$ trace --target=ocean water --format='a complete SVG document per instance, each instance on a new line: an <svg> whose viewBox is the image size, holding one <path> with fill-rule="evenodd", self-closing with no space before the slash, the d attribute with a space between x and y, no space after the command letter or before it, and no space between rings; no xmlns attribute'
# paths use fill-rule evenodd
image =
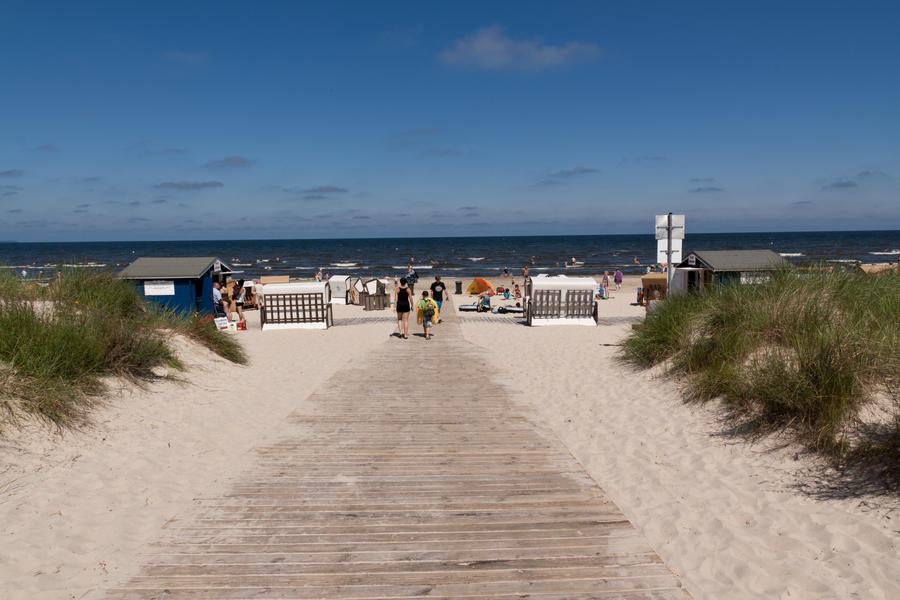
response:
<svg viewBox="0 0 900 600"><path fill-rule="evenodd" d="M30 277L47 277L63 266L120 269L140 256L216 256L232 264L249 278L261 275L288 274L299 277L311 277L318 268L334 274L374 277L404 273L411 258L422 277L438 273L447 278L497 275L507 268L516 276L527 263L532 273L596 274L621 268L625 273L637 274L656 261L656 241L652 235L637 235L482 237L199 241L39 243L0 243L0 265L20 272L23 268ZM694 250L771 249L794 263L823 262L896 262L900 256L900 231L844 231L840 232L814 232L689 234L684 241L684 253ZM584 264L573 268L563 267L573 257Z"/></svg>

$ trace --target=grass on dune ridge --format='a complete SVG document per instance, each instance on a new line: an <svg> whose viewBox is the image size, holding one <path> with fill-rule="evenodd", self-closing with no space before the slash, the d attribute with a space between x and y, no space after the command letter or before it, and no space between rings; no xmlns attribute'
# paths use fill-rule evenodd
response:
<svg viewBox="0 0 900 600"><path fill-rule="evenodd" d="M805 445L842 462L859 461L887 465L881 472L893 487L900 483L900 273L873 275L824 270L807 272L780 271L763 283L752 285L731 284L712 287L702 292L668 298L647 318L643 326L624 342L624 358L643 367L664 363L669 370L685 376L688 397L698 400L721 398L734 408L742 423L758 433L786 428L797 433ZM866 410L877 406L880 417L873 422L860 418Z"/></svg>
<svg viewBox="0 0 900 600"><path fill-rule="evenodd" d="M60 426L76 423L103 388L100 376L121 376L137 380L154 378L153 367L164 366L182 368L166 341L170 333L182 333L232 361L244 364L246 358L240 345L232 337L221 335L212 324L198 318L155 309L145 304L130 284L116 278L112 273L73 270L65 272L46 289L7 274L0 274L0 407L13 419L21 412L36 414Z"/></svg>

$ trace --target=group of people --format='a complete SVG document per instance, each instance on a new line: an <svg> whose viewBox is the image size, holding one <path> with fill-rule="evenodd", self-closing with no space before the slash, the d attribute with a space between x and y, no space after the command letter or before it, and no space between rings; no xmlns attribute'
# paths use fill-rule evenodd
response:
<svg viewBox="0 0 900 600"><path fill-rule="evenodd" d="M245 323L246 319L243 312L243 306L246 300L247 289L244 285L245 279L239 279L232 287L230 291L224 286L218 282L213 283L212 299L214 306L214 311L217 316L226 316L230 322L232 319L232 313L236 312L240 322ZM223 294L223 288L226 292Z"/></svg>
<svg viewBox="0 0 900 600"><path fill-rule="evenodd" d="M429 290L422 290L421 298L416 305L417 323L423 326L423 333L426 340L431 340L431 329L441 321L439 315L447 292L445 284L441 280L440 275L436 275L435 280L431 285ZM394 311L397 315L398 336L403 339L408 339L409 329L409 317L415 298L410 280L404 276L396 283L394 293Z"/></svg>
<svg viewBox="0 0 900 600"><path fill-rule="evenodd" d="M624 275L621 269L617 269L614 274L612 282L615 286L615 290L620 291L624 276ZM604 271L603 278L602 276L601 283L602 287L609 291L610 285L610 276L608 271Z"/></svg>

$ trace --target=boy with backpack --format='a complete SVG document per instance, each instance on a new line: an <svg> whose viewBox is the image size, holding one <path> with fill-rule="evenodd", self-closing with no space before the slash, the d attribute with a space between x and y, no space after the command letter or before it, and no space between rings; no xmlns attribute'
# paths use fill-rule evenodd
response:
<svg viewBox="0 0 900 600"><path fill-rule="evenodd" d="M417 320L423 327L425 340L430 340L430 330L437 318L438 314L438 308L436 303L429 295L429 291L422 291L422 298L417 306Z"/></svg>

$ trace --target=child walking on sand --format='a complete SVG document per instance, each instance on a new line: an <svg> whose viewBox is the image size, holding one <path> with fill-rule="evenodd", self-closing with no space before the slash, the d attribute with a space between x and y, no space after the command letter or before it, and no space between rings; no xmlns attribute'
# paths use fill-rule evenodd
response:
<svg viewBox="0 0 900 600"><path fill-rule="evenodd" d="M429 291L422 291L422 297L417 306L417 322L423 325L424 336L426 340L430 340L430 329L437 320L438 314L438 307L436 303L429 295Z"/></svg>

